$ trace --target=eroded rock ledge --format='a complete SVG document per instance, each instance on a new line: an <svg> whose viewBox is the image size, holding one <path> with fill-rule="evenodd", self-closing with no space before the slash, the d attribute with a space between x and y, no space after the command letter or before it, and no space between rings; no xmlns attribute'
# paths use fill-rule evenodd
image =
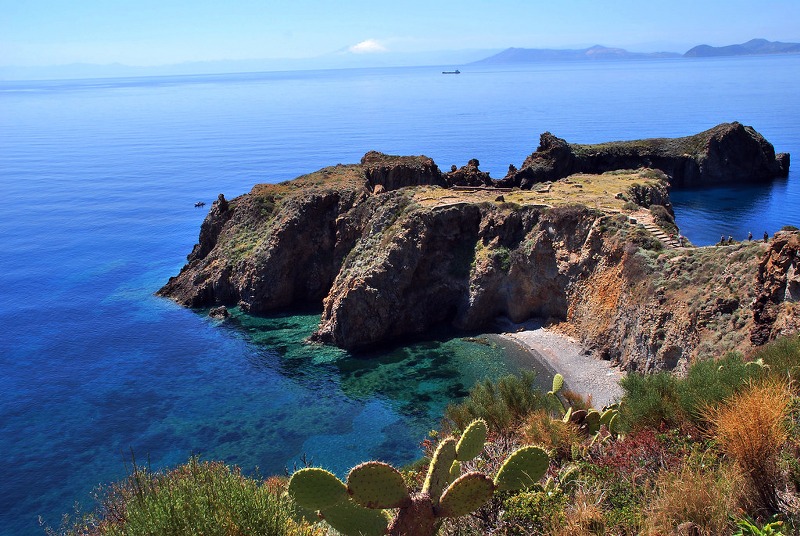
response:
<svg viewBox="0 0 800 536"><path fill-rule="evenodd" d="M533 317L549 318L600 356L632 369L649 370L679 367L695 356L719 347L744 350L797 327L798 271L797 235L785 234L768 244L752 243L716 248L661 249L661 243L630 217L654 204L669 206L668 186L677 175L647 168L620 171L607 157L596 157L606 169L604 174L575 173L575 158L586 146L564 146L545 134L542 148L500 182L479 171L477 161L445 174L427 157L398 157L369 152L359 164L330 167L280 184L255 186L251 192L229 201L220 196L210 210L188 262L158 293L191 308L235 304L252 313L264 313L308 303L323 304L322 319L314 338L349 349L361 348L427 330L441 322L467 329L483 329L502 314L517 322ZM665 163L640 150L635 158L624 144L605 144L591 154L619 154L618 165ZM739 160L708 150L698 173L708 173L711 161L730 165L712 176L743 177ZM752 132L773 171L781 171L770 145L748 127L733 125L717 127L718 132ZM513 176L527 177L512 189L497 190ZM461 182L484 186L469 190L451 188ZM572 153L566 160L553 153ZM551 180L566 172L570 177Z"/></svg>

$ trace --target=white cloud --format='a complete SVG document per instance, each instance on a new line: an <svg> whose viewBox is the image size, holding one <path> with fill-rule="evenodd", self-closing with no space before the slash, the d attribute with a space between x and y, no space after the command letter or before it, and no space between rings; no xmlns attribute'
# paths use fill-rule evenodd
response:
<svg viewBox="0 0 800 536"><path fill-rule="evenodd" d="M349 47L348 50L349 52L358 54L371 53L379 53L388 51L381 43L374 39L368 39Z"/></svg>

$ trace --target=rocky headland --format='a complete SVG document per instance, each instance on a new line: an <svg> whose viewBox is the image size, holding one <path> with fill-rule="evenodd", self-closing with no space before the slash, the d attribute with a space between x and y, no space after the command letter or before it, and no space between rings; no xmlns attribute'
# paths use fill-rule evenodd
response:
<svg viewBox="0 0 800 536"><path fill-rule="evenodd" d="M649 371L680 368L696 357L732 349L744 351L800 327L800 235L780 232L771 240L704 248L678 247L671 241L657 238L656 224L668 234L675 231L668 195L669 186L690 186L741 181L763 181L788 172L789 155L776 155L771 144L751 128L733 122L687 138L575 145L545 133L536 152L498 181L481 171L477 160L443 174L431 158L390 156L371 151L358 164L333 166L280 184L257 184L250 193L228 200L221 196L211 208L186 266L158 292L188 307L235 305L252 314L265 313L304 304L322 304L323 314L314 339L349 349L363 348L427 330L444 322L466 330L487 329L500 315L519 323L533 317L547 319L553 329L570 335L595 355L631 370Z"/></svg>

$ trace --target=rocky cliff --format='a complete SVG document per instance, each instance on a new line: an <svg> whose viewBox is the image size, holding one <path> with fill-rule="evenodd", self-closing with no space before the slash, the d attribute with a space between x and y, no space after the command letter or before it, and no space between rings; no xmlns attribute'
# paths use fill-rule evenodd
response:
<svg viewBox="0 0 800 536"><path fill-rule="evenodd" d="M547 132L541 135L540 144L536 151L527 157L520 169L510 169L507 176L496 182L497 186L529 188L535 183L560 179L575 173L600 173L621 169L653 168L661 170L669 176L671 185L676 187L699 186L726 183L765 181L787 175L790 161L788 153L776 154L773 146L760 134L751 127L736 122L722 124L696 135L680 138L662 138L615 142L592 145L571 144Z"/></svg>
<svg viewBox="0 0 800 536"><path fill-rule="evenodd" d="M213 204L186 266L158 292L187 306L238 305L250 313L263 313L309 303L323 305L323 315L314 339L352 350L423 332L443 322L465 329L487 329L499 315L518 321L541 316L576 336L599 357L616 361L628 369L649 370L680 367L696 356L724 349L746 349L798 327L798 237L784 233L768 244L752 243L724 247L666 249L637 219L647 218L646 206L668 204L668 177L660 171L646 169L575 175L530 189L501 190L485 186L467 189L446 188L448 177L428 157L397 157L368 152L360 164L332 167L277 185L258 185L249 193L229 201L221 197ZM463 175L478 176L476 162L461 169Z"/></svg>

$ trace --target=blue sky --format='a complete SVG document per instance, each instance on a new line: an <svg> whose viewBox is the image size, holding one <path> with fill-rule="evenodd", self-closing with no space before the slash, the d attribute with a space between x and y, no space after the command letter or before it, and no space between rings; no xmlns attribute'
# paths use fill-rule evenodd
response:
<svg viewBox="0 0 800 536"><path fill-rule="evenodd" d="M79 62L160 65L191 61L315 57L338 51L366 54L378 54L467 49L502 49L510 46L533 48L575 48L597 44L622 47L637 51L667 50L681 52L698 43L721 45L742 42L754 37L800 42L800 0L763 1L727 0L620 1L578 0L419 1L311 0L278 1L262 0L198 0L191 2L165 0L0 0L0 65L55 65Z"/></svg>

